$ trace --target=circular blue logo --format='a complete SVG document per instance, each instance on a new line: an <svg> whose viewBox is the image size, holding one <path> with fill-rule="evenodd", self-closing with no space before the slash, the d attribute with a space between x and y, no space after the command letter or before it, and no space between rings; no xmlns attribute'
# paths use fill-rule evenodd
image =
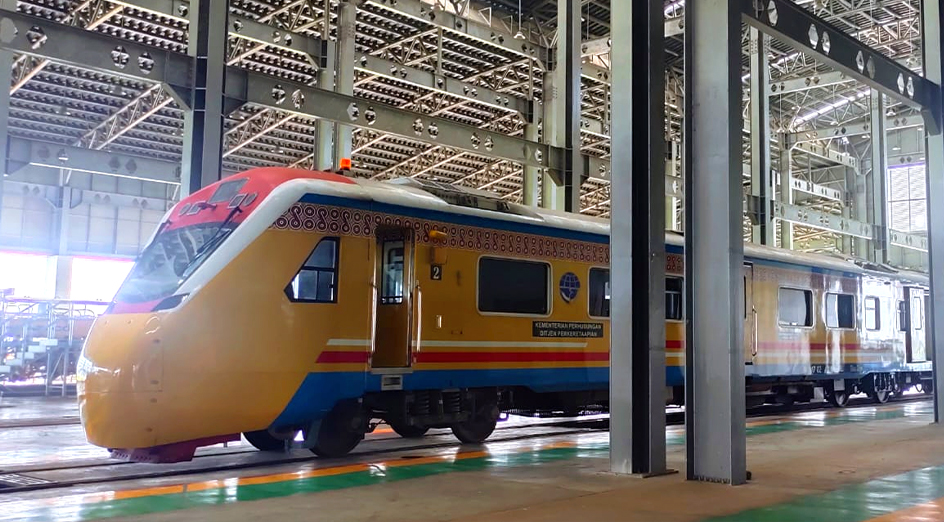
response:
<svg viewBox="0 0 944 522"><path fill-rule="evenodd" d="M571 272L564 273L559 281L560 294L564 301L569 303L577 296L580 288L580 281L577 275Z"/></svg>

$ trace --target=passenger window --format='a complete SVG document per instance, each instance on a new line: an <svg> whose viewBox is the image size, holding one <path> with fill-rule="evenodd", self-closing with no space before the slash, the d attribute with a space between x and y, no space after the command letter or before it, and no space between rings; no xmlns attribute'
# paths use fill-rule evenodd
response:
<svg viewBox="0 0 944 522"><path fill-rule="evenodd" d="M924 321L923 312L923 306L921 298L915 295L912 299L912 316L914 320L914 330L921 330L923 326Z"/></svg>
<svg viewBox="0 0 944 522"><path fill-rule="evenodd" d="M285 291L291 301L313 303L337 303L337 282L338 272L339 238L323 238L316 246Z"/></svg>
<svg viewBox="0 0 944 522"><path fill-rule="evenodd" d="M865 328L868 330L876 331L881 329L880 299L877 297L866 297L865 302Z"/></svg>
<svg viewBox="0 0 944 522"><path fill-rule="evenodd" d="M381 304L399 304L403 302L404 294L404 240L391 240L383 242L382 254L383 254L382 270L381 293L380 300Z"/></svg>
<svg viewBox="0 0 944 522"><path fill-rule="evenodd" d="M826 326L829 328L855 328L855 316L854 295L846 294L826 293Z"/></svg>
<svg viewBox="0 0 944 522"><path fill-rule="evenodd" d="M478 309L483 312L545 315L549 313L549 285L550 267L547 263L519 260L488 258L482 257L479 262L478 273Z"/></svg>
<svg viewBox="0 0 944 522"><path fill-rule="evenodd" d="M907 311L905 305L905 301L899 299L898 304L898 321L899 331L905 332L908 331L908 316Z"/></svg>
<svg viewBox="0 0 944 522"><path fill-rule="evenodd" d="M779 317L779 321L781 325L792 326L799 326L808 327L813 325L812 318L812 292L808 290L803 290L788 288L780 288L778 297Z"/></svg>
<svg viewBox="0 0 944 522"><path fill-rule="evenodd" d="M610 299L609 270L596 268L591 268L589 272L589 315L592 317L610 317Z"/></svg>
<svg viewBox="0 0 944 522"><path fill-rule="evenodd" d="M669 277L665 279L665 319L679 321L683 319L683 278Z"/></svg>

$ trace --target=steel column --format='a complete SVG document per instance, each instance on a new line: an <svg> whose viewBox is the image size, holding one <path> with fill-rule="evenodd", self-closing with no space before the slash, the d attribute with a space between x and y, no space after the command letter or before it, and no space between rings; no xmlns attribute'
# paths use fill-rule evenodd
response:
<svg viewBox="0 0 944 522"><path fill-rule="evenodd" d="M685 43L685 211L686 339L686 421L687 479L692 480L716 481L736 485L746 482L744 351L743 345L744 297L743 271L742 190L741 42L741 18L737 0L702 0L686 4Z"/></svg>
<svg viewBox="0 0 944 522"><path fill-rule="evenodd" d="M350 96L354 94L356 19L357 7L349 0L343 0L338 7L338 36L336 61L337 79L336 92ZM350 158L352 153L352 126L340 124L336 126L335 149L335 160L339 162L341 158Z"/></svg>
<svg viewBox="0 0 944 522"><path fill-rule="evenodd" d="M770 37L751 27L750 32L750 87L751 195L758 199L757 212L752 229L752 242L769 246L775 244L775 232L770 212L771 163L770 158L770 116L768 91L770 82L769 51Z"/></svg>
<svg viewBox="0 0 944 522"><path fill-rule="evenodd" d="M10 153L9 124L10 98L9 91L4 90L4 95L0 97L0 211L3 207L4 187L5 183L4 179L12 172L8 163ZM0 50L0 85L4 89L9 89L12 83L12 71L14 56L12 52ZM11 11L16 9L16 0L0 0L0 8Z"/></svg>
<svg viewBox="0 0 944 522"><path fill-rule="evenodd" d="M557 130L561 137L559 144L564 150L564 160L561 171L561 176L564 192L564 210L571 212L580 212L580 192L582 176L581 142L580 131L581 109L581 10L582 2L578 0L558 0L558 34L556 55L555 82L557 89L555 103L562 104L563 126Z"/></svg>
<svg viewBox="0 0 944 522"><path fill-rule="evenodd" d="M228 30L228 0L197 0L191 3L188 52L194 61L192 109L185 111L181 187L181 198L220 179L222 174L223 124L223 98L226 63L226 49Z"/></svg>
<svg viewBox="0 0 944 522"><path fill-rule="evenodd" d="M792 145L786 142L785 135L781 134L779 141L780 151L779 185L778 200L783 205L793 205L792 172ZM793 249L793 223L787 220L780 219L780 248Z"/></svg>
<svg viewBox="0 0 944 522"><path fill-rule="evenodd" d="M316 134L313 163L315 170L325 171L333 168L337 165L334 156L335 123L330 120L322 118L317 120ZM336 47L329 41L329 50L324 60L325 65L318 73L318 87L325 90L335 90L335 75L337 60Z"/></svg>
<svg viewBox="0 0 944 522"><path fill-rule="evenodd" d="M665 435L665 319L664 311L665 241L664 77L663 48L663 0L647 0L636 2L612 2L611 7L611 29L614 45L611 56L613 73L612 110L615 115L612 125L611 245L610 398L610 468L615 473L661 474L666 472Z"/></svg>
<svg viewBox="0 0 944 522"><path fill-rule="evenodd" d="M934 379L934 423L941 423L944 404L944 373L939 364L944 358L944 285L944 215L944 135L938 132L926 136L926 146L927 198L929 249L930 299L929 327ZM925 77L932 82L941 85L944 69L944 58L941 47L942 32L941 27L944 22L944 13L940 0L922 0L922 10L923 62L925 66ZM936 112L941 113L941 107L937 107Z"/></svg>
<svg viewBox="0 0 944 522"><path fill-rule="evenodd" d="M522 196L524 205L536 207L538 203L538 179L540 175L540 169L532 166L523 165L523 189ZM539 129L537 123L528 123L525 127L525 139L529 141L539 141Z"/></svg>
<svg viewBox="0 0 944 522"><path fill-rule="evenodd" d="M871 112L871 150L870 172L866 180L866 191L867 221L875 226L875 234L869 249L869 259L879 263L886 263L888 259L888 248L889 240L887 227L887 197L886 190L887 168L887 133L884 96L876 90L871 90L870 104Z"/></svg>

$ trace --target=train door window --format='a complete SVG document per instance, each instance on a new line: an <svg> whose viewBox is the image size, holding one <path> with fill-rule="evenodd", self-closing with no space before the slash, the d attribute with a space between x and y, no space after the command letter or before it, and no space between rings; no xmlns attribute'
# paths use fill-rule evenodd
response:
<svg viewBox="0 0 944 522"><path fill-rule="evenodd" d="M790 326L809 327L813 325L812 316L812 292L808 290L795 289L791 288L780 288L778 296L779 318L779 324L786 326Z"/></svg>
<svg viewBox="0 0 944 522"><path fill-rule="evenodd" d="M403 302L404 296L404 240L389 240L382 243L382 260L381 304L399 304Z"/></svg>
<svg viewBox="0 0 944 522"><path fill-rule="evenodd" d="M478 310L483 312L539 315L547 315L550 310L549 288L550 270L549 264L541 262L483 257L479 259L478 276Z"/></svg>
<svg viewBox="0 0 944 522"><path fill-rule="evenodd" d="M589 315L592 317L610 317L610 293L609 270L597 268L591 268L589 272Z"/></svg>
<svg viewBox="0 0 944 522"><path fill-rule="evenodd" d="M923 311L924 308L921 297L917 296L912 296L912 316L914 320L914 330L921 330L923 326L924 322Z"/></svg>
<svg viewBox="0 0 944 522"><path fill-rule="evenodd" d="M877 297L865 297L865 327L867 330L876 331L881 329L881 324L880 299Z"/></svg>
<svg viewBox="0 0 944 522"><path fill-rule="evenodd" d="M667 277L665 280L665 316L666 320L680 321L683 317L683 279L676 277Z"/></svg>
<svg viewBox="0 0 944 522"><path fill-rule="evenodd" d="M829 328L841 328L846 329L855 327L855 315L854 296L849 294L826 293L826 326Z"/></svg>
<svg viewBox="0 0 944 522"><path fill-rule="evenodd" d="M897 308L898 310L898 325L899 331L905 332L908 331L908 318L907 311L905 305L905 301L899 299Z"/></svg>
<svg viewBox="0 0 944 522"><path fill-rule="evenodd" d="M286 287L285 292L291 301L313 303L337 303L337 288L339 249L339 238L325 237L318 243L290 284Z"/></svg>

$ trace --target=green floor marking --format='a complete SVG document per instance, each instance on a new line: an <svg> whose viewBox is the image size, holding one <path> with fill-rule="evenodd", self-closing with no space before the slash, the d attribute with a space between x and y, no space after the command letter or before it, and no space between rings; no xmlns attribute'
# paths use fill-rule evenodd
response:
<svg viewBox="0 0 944 522"><path fill-rule="evenodd" d="M703 522L860 522L944 497L944 465L917 470L846 487L825 493L806 496L781 504L748 510L736 514L708 519Z"/></svg>
<svg viewBox="0 0 944 522"><path fill-rule="evenodd" d="M446 462L417 464L373 469L336 475L314 477L261 484L239 485L203 490L85 503L78 501L60 506L43 505L44 501L25 501L0 504L0 520L14 520L26 522L54 520L60 521L71 520L82 521L124 516L130 516L247 501L386 483L460 471L477 471L507 467L533 466L566 459L581 458L608 458L608 443L602 442L567 448L557 448L516 453L512 452ZM792 511L779 512L780 505L746 513L744 518L717 518L718 522L801 520L812 522L822 520L832 522L858 521L870 518L816 518L816 512L830 505L842 507L851 501L860 504L858 512L881 514L923 502L944 496L944 467L932 470L919 470L913 479L894 477L881 479L892 484L884 490L873 485L871 489L863 490L853 501L838 495L824 500L813 509L809 500L796 501ZM748 427L746 431L748 436L858 422L905 418L907 405L893 409L867 412L847 411L835 416L791 419L774 424ZM676 446L684 443L684 431L667 432L667 445ZM908 416L923 415L930 412L930 405L923 404L909 410ZM908 483L896 489L893 484Z"/></svg>

